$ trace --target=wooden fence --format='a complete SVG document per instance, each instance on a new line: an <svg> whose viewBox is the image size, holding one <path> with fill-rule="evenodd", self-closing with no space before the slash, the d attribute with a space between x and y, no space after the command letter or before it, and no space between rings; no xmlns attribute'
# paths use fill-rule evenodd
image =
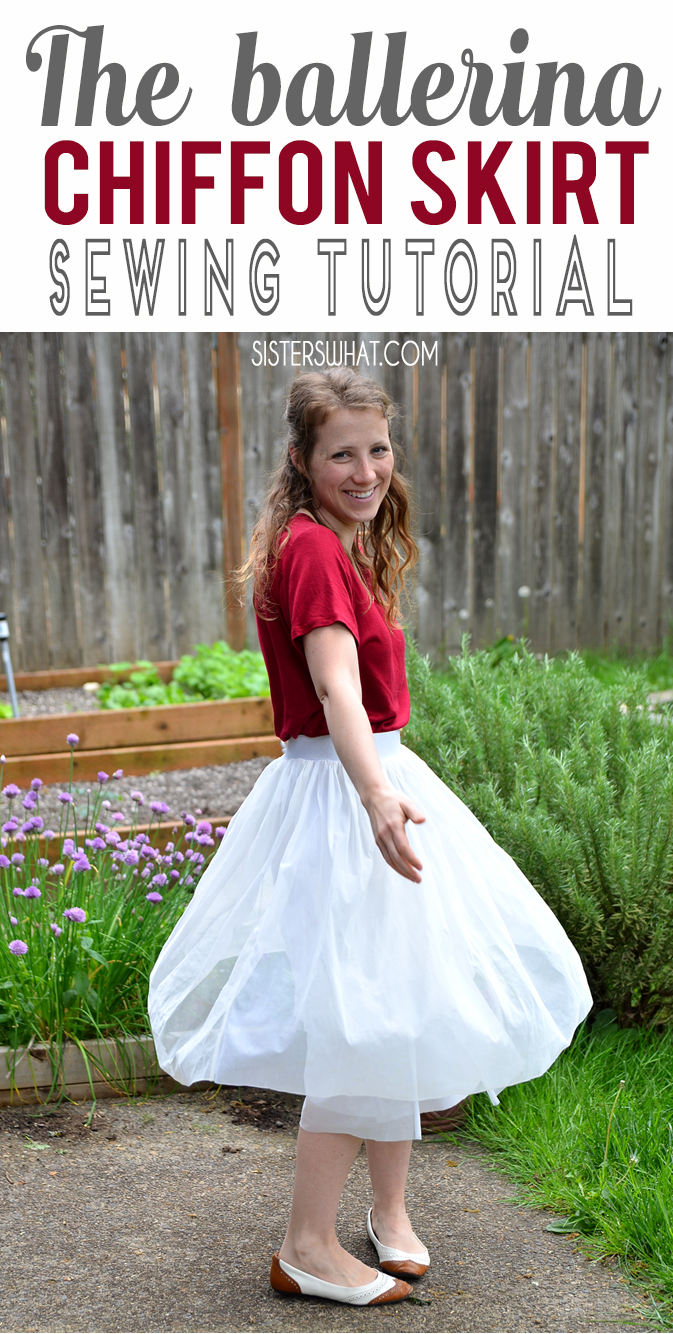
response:
<svg viewBox="0 0 673 1334"><path fill-rule="evenodd" d="M673 614L673 354L667 335L376 334L274 334L275 339L328 340L332 360L354 347L391 344L391 362L407 341L407 361L414 361L414 342L437 351L416 365L359 366L380 378L402 409L398 433L418 500L419 565L415 574L410 616L421 646L437 657L457 648L466 630L479 645L507 633L526 633L538 652L587 645L655 646L670 631ZM225 636L239 647L245 638L245 618L233 605L225 612L225 574L239 563L283 437L282 410L287 383L298 368L254 364L263 335L177 334L1 334L0 389L5 482L0 488L0 609L9 615L14 665L24 670L94 664L128 658L174 659L196 642ZM248 610L248 640L254 643L254 624Z"/></svg>
<svg viewBox="0 0 673 1334"><path fill-rule="evenodd" d="M526 634L538 652L582 646L655 646L673 630L673 347L668 335L652 334L440 334L370 334L287 334L285 339L328 340L332 360L363 345L371 360L373 338L378 339L378 361L385 341L391 340L389 360L401 360L400 348L407 339L406 360L416 358L415 344L437 345L437 362L370 368L402 408L398 432L417 499L420 560L415 577L410 620L421 647L437 658L458 648L466 631L479 646L506 634ZM280 416L288 369L253 366L255 337L240 335L240 351L248 533L282 434Z"/></svg>

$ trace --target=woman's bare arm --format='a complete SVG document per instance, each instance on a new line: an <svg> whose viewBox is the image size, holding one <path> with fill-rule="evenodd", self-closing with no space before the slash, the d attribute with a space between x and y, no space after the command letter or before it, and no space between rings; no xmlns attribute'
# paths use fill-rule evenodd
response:
<svg viewBox="0 0 673 1334"><path fill-rule="evenodd" d="M393 788L384 775L373 738L371 726L363 705L356 643L350 631L340 623L312 630L303 640L305 655L314 686L323 706L330 735L340 760L354 785L369 816L376 842L386 862L402 876L418 883L422 866L410 845L405 832L406 819L420 824L425 818L413 803Z"/></svg>

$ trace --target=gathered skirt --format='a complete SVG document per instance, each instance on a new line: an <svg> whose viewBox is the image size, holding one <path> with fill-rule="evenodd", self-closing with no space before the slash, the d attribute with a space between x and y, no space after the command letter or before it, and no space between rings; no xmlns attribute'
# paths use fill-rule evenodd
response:
<svg viewBox="0 0 673 1334"><path fill-rule="evenodd" d="M199 1080L276 1089L306 1096L301 1122L308 1131L341 1131L372 1139L399 1140L420 1135L419 1112L450 1107L477 1091L491 1092L539 1076L552 1064L592 1005L580 958L554 915L515 864L456 795L413 753L402 745L396 732L374 735L378 753L390 784L413 800L427 819L423 825L406 824L409 841L423 864L422 883L413 884L388 867L375 844L368 817L328 737L295 739L263 772L239 811L160 955L150 979L149 1013L161 1069L187 1085Z"/></svg>

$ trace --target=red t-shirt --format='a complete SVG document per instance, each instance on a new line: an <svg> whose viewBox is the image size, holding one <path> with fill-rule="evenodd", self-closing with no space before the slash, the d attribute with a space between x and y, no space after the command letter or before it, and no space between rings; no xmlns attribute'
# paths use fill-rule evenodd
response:
<svg viewBox="0 0 673 1334"><path fill-rule="evenodd" d="M282 549L270 585L265 613L275 619L266 619L257 614L258 636L269 676L276 734L283 740L301 735L312 737L328 735L325 713L313 686L302 644L302 637L317 628L341 622L351 631L357 646L363 703L374 733L400 729L409 722L410 704L405 672L403 634L400 628L387 625L384 608L368 594L335 532L300 514L291 519L290 535Z"/></svg>

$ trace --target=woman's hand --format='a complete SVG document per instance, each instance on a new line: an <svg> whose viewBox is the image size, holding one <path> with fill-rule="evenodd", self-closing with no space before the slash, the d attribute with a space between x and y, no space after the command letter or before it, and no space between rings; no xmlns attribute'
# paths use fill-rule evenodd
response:
<svg viewBox="0 0 673 1334"><path fill-rule="evenodd" d="M388 865L405 878L420 884L422 864L412 849L404 830L407 819L418 825L426 820L412 801L391 787L386 786L367 798L363 798L363 803L369 817L377 846Z"/></svg>
<svg viewBox="0 0 673 1334"><path fill-rule="evenodd" d="M392 787L386 780L376 748L370 723L362 704L357 647L351 632L342 623L314 629L304 637L304 650L315 689L324 709L329 732L340 760L354 785L369 816L376 843L387 864L406 879L419 884L422 865L411 848L405 832L405 824L408 819L421 824L425 818L411 801Z"/></svg>

